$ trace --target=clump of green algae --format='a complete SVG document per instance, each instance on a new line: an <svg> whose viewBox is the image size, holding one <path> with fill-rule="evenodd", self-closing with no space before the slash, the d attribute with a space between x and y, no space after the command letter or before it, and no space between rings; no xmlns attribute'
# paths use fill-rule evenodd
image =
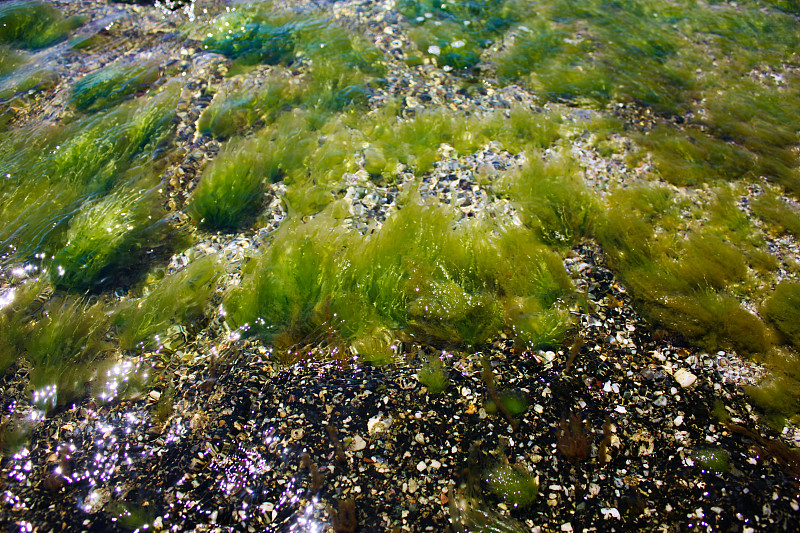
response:
<svg viewBox="0 0 800 533"><path fill-rule="evenodd" d="M559 260L524 229L510 230L480 222L456 224L452 209L412 200L386 222L379 232L366 238L349 231L330 217L320 216L306 223L285 222L268 248L246 266L241 286L232 290L224 300L229 322L244 333L302 341L325 325L331 325L343 338L356 339L366 328L384 325L426 342L479 346L505 327L512 327L518 314L504 314L504 308L518 306L520 298L529 300L532 313L528 320L551 320L555 301L571 293L571 284ZM556 342L565 329L567 315L561 314L561 324L546 341Z"/></svg>
<svg viewBox="0 0 800 533"><path fill-rule="evenodd" d="M167 275L148 289L147 293L120 306L113 321L117 329L120 347L124 350L143 348L151 349L157 346L159 335L163 335L171 325L193 323L202 316L205 307L221 273L217 258L210 255L195 260L183 270Z"/></svg>
<svg viewBox="0 0 800 533"><path fill-rule="evenodd" d="M158 63L152 60L144 63L133 62L128 64L124 63L118 63L104 67L85 76L73 84L71 91L71 101L79 110L89 112L110 108L129 96L147 89L159 78Z"/></svg>
<svg viewBox="0 0 800 533"><path fill-rule="evenodd" d="M0 43L8 44L25 49L41 49L66 39L68 33L84 22L80 17L65 18L55 7L45 2L33 1L12 1L0 6Z"/></svg>

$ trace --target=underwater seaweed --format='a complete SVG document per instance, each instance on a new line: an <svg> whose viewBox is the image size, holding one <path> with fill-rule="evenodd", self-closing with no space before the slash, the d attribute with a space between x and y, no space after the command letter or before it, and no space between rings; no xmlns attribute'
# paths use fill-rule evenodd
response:
<svg viewBox="0 0 800 533"><path fill-rule="evenodd" d="M147 349L153 348L158 342L159 336L165 332L169 326L194 321L201 317L205 306L216 285L221 269L216 256L206 256L194 261L183 270L166 276L158 282L142 297L129 301L118 307L113 322L117 329L120 347L124 350L130 350L141 347Z"/></svg>
<svg viewBox="0 0 800 533"><path fill-rule="evenodd" d="M67 244L54 255L50 269L50 280L56 288L67 290L97 291L111 284L120 282L122 274L131 274L141 267L142 260L154 249L165 245L165 239L171 230L161 211L157 190L144 190L121 191L110 195L94 203L87 203L71 220L66 234Z"/></svg>
<svg viewBox="0 0 800 533"><path fill-rule="evenodd" d="M83 19L79 17L66 18L53 6L44 2L23 0L7 2L0 6L0 43L13 45L21 48L34 50L47 47L66 39L69 32L83 24Z"/></svg>
<svg viewBox="0 0 800 533"><path fill-rule="evenodd" d="M269 169L266 160L269 156L263 151L261 140L254 138L235 139L226 144L222 151L204 172L198 185L194 190L188 202L187 212L200 228L215 230L229 230L236 229L256 214L263 204Z"/></svg>
<svg viewBox="0 0 800 533"><path fill-rule="evenodd" d="M118 62L87 75L76 82L72 85L70 102L79 110L86 112L91 112L112 107L129 96L149 89L159 77L159 64L152 60L144 63L134 62L127 64Z"/></svg>
<svg viewBox="0 0 800 533"><path fill-rule="evenodd" d="M24 356L31 364L30 382L34 392L34 403L46 409L62 405L86 392L85 386L99 370L95 363L110 346L104 339L109 323L105 306L102 302L90 303L84 298L65 296L55 296L46 303L40 317L28 323L21 343Z"/></svg>

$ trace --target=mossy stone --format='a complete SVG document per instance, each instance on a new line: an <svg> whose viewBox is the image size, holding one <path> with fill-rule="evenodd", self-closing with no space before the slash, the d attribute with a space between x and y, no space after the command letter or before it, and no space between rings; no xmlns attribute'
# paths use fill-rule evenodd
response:
<svg viewBox="0 0 800 533"><path fill-rule="evenodd" d="M504 464L500 464L495 467L487 474L486 479L489 489L498 496L508 505L514 507L527 507L533 504L538 495L539 487L536 477L521 467Z"/></svg>
<svg viewBox="0 0 800 533"><path fill-rule="evenodd" d="M717 473L729 473L731 469L730 460L730 453L726 450L719 448L702 448L691 451L691 457L695 464L705 470Z"/></svg>

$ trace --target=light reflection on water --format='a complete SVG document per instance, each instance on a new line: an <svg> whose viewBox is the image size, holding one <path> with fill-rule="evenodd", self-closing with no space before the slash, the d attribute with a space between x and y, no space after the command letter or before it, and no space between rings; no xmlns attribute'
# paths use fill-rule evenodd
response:
<svg viewBox="0 0 800 533"><path fill-rule="evenodd" d="M103 384L99 397L104 401L110 401L118 397L125 385L130 382L133 377L138 377L145 383L149 377L149 372L146 370L140 373L142 366L141 360L124 359L113 365L106 373L106 379Z"/></svg>

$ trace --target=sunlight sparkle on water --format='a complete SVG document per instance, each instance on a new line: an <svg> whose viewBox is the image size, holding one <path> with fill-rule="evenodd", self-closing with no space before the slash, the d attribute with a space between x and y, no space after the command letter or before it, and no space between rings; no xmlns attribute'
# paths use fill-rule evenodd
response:
<svg viewBox="0 0 800 533"><path fill-rule="evenodd" d="M41 389L33 391L33 404L46 410L48 406L52 408L57 405L57 385L48 385ZM43 410L34 409L31 413L31 420L38 421L45 419L45 414Z"/></svg>
<svg viewBox="0 0 800 533"><path fill-rule="evenodd" d="M107 373L107 379L104 385L103 391L99 395L102 400L109 401L117 397L120 388L129 381L132 374L138 371L141 365L139 361L127 360L119 362L109 369Z"/></svg>
<svg viewBox="0 0 800 533"><path fill-rule="evenodd" d="M0 310L8 306L13 303L15 290L11 288L0 293Z"/></svg>

